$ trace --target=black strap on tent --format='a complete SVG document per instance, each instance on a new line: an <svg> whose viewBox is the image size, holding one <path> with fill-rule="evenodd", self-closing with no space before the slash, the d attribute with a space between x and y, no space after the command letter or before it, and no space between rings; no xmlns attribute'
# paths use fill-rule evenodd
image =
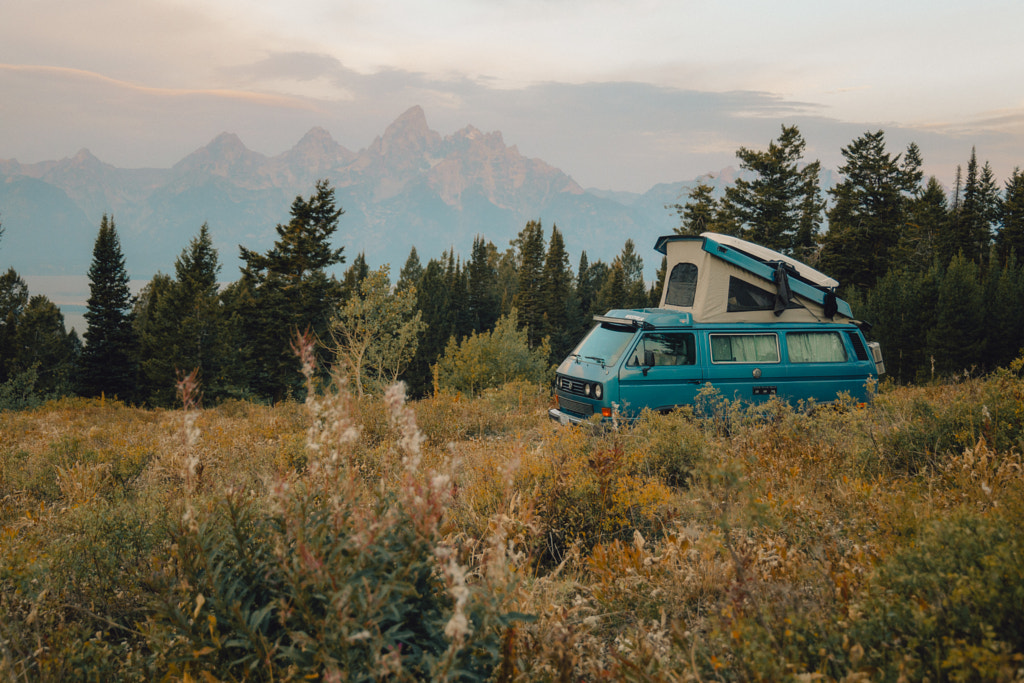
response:
<svg viewBox="0 0 1024 683"><path fill-rule="evenodd" d="M777 290L774 308L774 313L777 317L790 306L791 293L788 280L790 270L796 271L788 264L779 260L775 265L774 280Z"/></svg>
<svg viewBox="0 0 1024 683"><path fill-rule="evenodd" d="M824 316L832 320L838 311L837 297L833 291L826 292L823 304L824 306Z"/></svg>

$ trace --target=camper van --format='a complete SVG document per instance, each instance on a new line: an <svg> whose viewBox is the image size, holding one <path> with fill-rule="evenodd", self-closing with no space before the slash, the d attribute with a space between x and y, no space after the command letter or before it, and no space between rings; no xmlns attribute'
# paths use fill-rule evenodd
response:
<svg viewBox="0 0 1024 683"><path fill-rule="evenodd" d="M879 344L867 341L847 302L836 297L837 281L788 256L734 237L707 232L698 237L672 235L659 238L654 248L667 257L666 279L659 308L613 310L594 319L594 326L556 370L555 403L548 416L561 423L580 423L596 416L633 418L646 408L662 412L693 404L702 388L710 383L725 399L755 402L777 396L793 402L827 403L846 393L859 402L867 401L869 380L885 372Z"/></svg>

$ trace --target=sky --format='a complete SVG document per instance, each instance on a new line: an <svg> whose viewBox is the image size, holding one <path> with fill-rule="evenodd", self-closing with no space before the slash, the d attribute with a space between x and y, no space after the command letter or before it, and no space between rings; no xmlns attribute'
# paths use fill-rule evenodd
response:
<svg viewBox="0 0 1024 683"><path fill-rule="evenodd" d="M948 186L975 147L979 162L989 161L1001 185L1024 160L1024 51L1020 43L1024 3L1014 1L884 0L837 2L818 0L623 0L5 0L0 15L0 158L28 163L70 157L84 147L105 162L122 167L169 167L222 132L235 132L250 149L272 156L291 148L311 127L320 126L353 152L366 147L409 107L422 105L431 128L446 136L468 125L503 134L505 142L564 171L585 187L642 192L659 183L687 180L734 164L739 146L763 150L784 125L798 125L807 143L805 158L835 169L842 164L841 149L863 133L882 129L893 154L917 142L927 171Z"/></svg>

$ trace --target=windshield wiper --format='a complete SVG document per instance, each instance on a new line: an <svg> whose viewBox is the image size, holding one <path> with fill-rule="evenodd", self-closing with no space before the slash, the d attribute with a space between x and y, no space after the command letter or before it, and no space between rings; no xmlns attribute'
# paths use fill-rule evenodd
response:
<svg viewBox="0 0 1024 683"><path fill-rule="evenodd" d="M604 366L606 363L605 364L605 359L599 357L593 356L584 356L584 359L591 360Z"/></svg>

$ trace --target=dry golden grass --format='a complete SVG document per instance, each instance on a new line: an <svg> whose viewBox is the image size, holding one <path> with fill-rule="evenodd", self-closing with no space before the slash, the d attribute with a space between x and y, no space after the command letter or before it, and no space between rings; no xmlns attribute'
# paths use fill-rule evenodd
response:
<svg viewBox="0 0 1024 683"><path fill-rule="evenodd" d="M454 548L458 562L438 550L435 571L456 606L462 567L467 585L484 587L497 601L481 619L500 644L490 675L499 680L979 680L1022 680L1024 673L1024 477L1024 385L1017 367L988 377L920 388L884 387L869 408L841 406L806 412L776 402L750 410L728 405L713 420L682 412L666 416L649 415L621 430L568 429L548 423L546 389L514 384L474 399L444 394L414 403L417 475L407 478L411 432L380 399L324 399L359 428L357 439L335 443L351 495L368 502L412 490L435 491L440 511L435 548ZM161 657L157 646L171 643L157 602L179 600L187 577L173 561L184 521L202 528L224 501L240 495L257 514L270 514L283 492L311 485L325 452L310 450L312 418L305 405L290 403L272 407L236 402L194 412L134 409L111 401L61 400L30 411L0 413L0 675L8 679L144 679L204 670L212 678L240 674L202 653L186 666ZM395 658L379 661L378 675L398 677ZM531 620L503 621L499 613L533 615ZM258 667L242 677L270 678Z"/></svg>

